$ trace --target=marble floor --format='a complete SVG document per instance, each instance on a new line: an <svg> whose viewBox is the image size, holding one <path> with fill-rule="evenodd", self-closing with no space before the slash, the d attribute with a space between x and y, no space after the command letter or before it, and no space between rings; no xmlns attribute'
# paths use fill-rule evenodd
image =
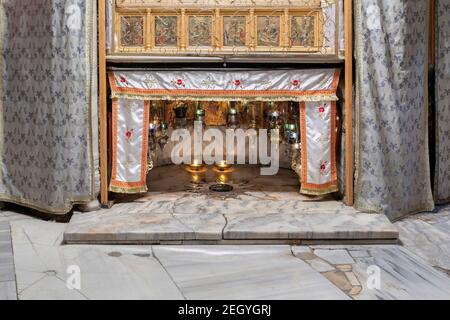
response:
<svg viewBox="0 0 450 320"><path fill-rule="evenodd" d="M34 219L10 221L11 227L18 297L23 300L46 299L50 300L73 299L168 299L179 300L202 299L230 299L234 300L249 299L355 299L387 300L402 299L450 299L450 277L405 247L397 245L313 245L309 246L269 245L217 245L213 246L191 245L178 246L74 245L61 245L67 224L42 221ZM72 289L68 287L73 265L80 271L81 288ZM374 267L378 270L375 287L370 272ZM450 257L450 250L445 254Z"/></svg>
<svg viewBox="0 0 450 320"><path fill-rule="evenodd" d="M326 241L345 240L373 241L383 243L394 243L398 237L398 231L384 215L369 214L361 213L330 196L324 197L307 197L299 194L299 185L298 178L291 170L281 169L276 176L261 176L259 166L236 166L229 174L217 173L211 168L204 174L194 175L181 166L156 167L148 176L149 193L136 196L120 196L116 198L117 203L110 209L85 213L75 212L65 233L64 239L68 243L137 244L169 243L180 244L266 243L299 243L304 240L317 240ZM225 182L233 186L233 191L223 193L210 191L210 186L218 181Z"/></svg>
<svg viewBox="0 0 450 320"><path fill-rule="evenodd" d="M13 253L12 243L10 229L10 225L8 221L0 219L0 300L15 300L17 296L16 291L16 282L14 266Z"/></svg>
<svg viewBox="0 0 450 320"><path fill-rule="evenodd" d="M405 247L414 252L419 256L428 261L434 267L450 275L450 255L447 253L450 252L450 206L442 206L437 208L435 212L424 213L412 216L395 223L401 234L400 241Z"/></svg>

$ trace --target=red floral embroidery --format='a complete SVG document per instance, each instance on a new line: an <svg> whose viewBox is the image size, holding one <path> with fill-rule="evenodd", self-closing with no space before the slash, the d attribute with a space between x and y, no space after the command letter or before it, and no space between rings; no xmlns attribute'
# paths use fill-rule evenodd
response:
<svg viewBox="0 0 450 320"><path fill-rule="evenodd" d="M134 130L135 129L127 129L127 131L125 133L126 139L128 143L131 140Z"/></svg>
<svg viewBox="0 0 450 320"><path fill-rule="evenodd" d="M128 83L127 79L123 76L120 76L119 79L120 82L125 84L129 84Z"/></svg>
<svg viewBox="0 0 450 320"><path fill-rule="evenodd" d="M319 110L318 108L319 113L324 113L325 111L325 107L321 105L320 107L319 105Z"/></svg>
<svg viewBox="0 0 450 320"><path fill-rule="evenodd" d="M323 177L324 176L326 175L326 171L328 164L328 162L326 161L321 161L320 164L320 173Z"/></svg>
<svg viewBox="0 0 450 320"><path fill-rule="evenodd" d="M294 87L298 87L300 85L300 81L298 80L294 80L293 79L292 84Z"/></svg>
<svg viewBox="0 0 450 320"><path fill-rule="evenodd" d="M181 78L177 78L173 80L172 81L173 85L180 87L185 87L185 83L183 79Z"/></svg>
<svg viewBox="0 0 450 320"><path fill-rule="evenodd" d="M235 86L241 86L241 80L235 80L234 82Z"/></svg>

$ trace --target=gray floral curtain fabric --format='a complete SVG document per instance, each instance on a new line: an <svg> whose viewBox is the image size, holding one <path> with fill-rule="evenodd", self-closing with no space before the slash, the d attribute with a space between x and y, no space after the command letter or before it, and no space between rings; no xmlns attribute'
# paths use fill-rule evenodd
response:
<svg viewBox="0 0 450 320"><path fill-rule="evenodd" d="M64 213L70 211L74 203L85 203L95 198L98 187L98 172L96 82L96 64L95 13L96 1L84 0L2 0L0 4L0 164L0 200L18 203L49 213Z"/></svg>
<svg viewBox="0 0 450 320"><path fill-rule="evenodd" d="M450 201L450 0L437 0L436 5L436 12L437 16L436 23L437 30L436 35L436 61L435 65L436 75L436 152L435 187L434 189L435 195L435 199L437 203L444 203Z"/></svg>
<svg viewBox="0 0 450 320"><path fill-rule="evenodd" d="M422 211L432 210L434 206L430 179L427 119L427 57L428 1L420 0L356 0L355 5L355 24L357 75L357 141L356 208L366 211L383 212L393 221L405 215Z"/></svg>

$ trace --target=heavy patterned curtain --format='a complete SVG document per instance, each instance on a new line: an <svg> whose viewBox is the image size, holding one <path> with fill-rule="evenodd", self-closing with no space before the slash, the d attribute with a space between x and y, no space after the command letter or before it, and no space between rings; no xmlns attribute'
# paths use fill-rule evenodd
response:
<svg viewBox="0 0 450 320"><path fill-rule="evenodd" d="M436 95L436 160L435 183L435 199L437 203L444 203L450 201L450 0L438 0L436 3L436 12L437 16L436 21L437 30L436 35L436 61L435 65L436 75L436 85L435 89Z"/></svg>
<svg viewBox="0 0 450 320"><path fill-rule="evenodd" d="M390 219L394 220L415 212L432 210L434 206L430 178L427 121L427 57L428 1L422 0L356 0L355 5L355 25L357 73L357 152L356 205L358 209L385 213Z"/></svg>
<svg viewBox="0 0 450 320"><path fill-rule="evenodd" d="M98 180L97 116L96 87L96 18L95 9L96 1L84 0L2 0L0 4L0 170L0 200L22 204L48 213L64 213L70 211L74 203L85 203L95 198Z"/></svg>

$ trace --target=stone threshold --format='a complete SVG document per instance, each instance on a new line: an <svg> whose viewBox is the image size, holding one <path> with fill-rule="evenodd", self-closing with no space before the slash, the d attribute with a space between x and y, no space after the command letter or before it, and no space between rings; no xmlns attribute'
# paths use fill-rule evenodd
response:
<svg viewBox="0 0 450 320"><path fill-rule="evenodd" d="M219 245L228 244L232 245L241 244L282 244L299 245L322 244L397 244L399 235L398 230L384 215L355 212L310 212L288 213L198 213L194 214L182 213L158 213L122 211L117 208L113 210L104 210L88 213L78 213L73 216L64 235L64 244L153 244L176 245L215 244Z"/></svg>
<svg viewBox="0 0 450 320"><path fill-rule="evenodd" d="M188 240L150 240L141 242L137 241L120 241L112 240L108 241L98 240L90 240L65 240L62 245L129 245L133 246L148 245L161 245L166 246L175 245L173 246L186 245L192 246L199 245L253 245L257 246L266 245L281 245L300 246L323 245L396 245L400 244L399 239L382 239L360 240L347 240L333 239L319 240L321 239L313 240L274 240L276 239L268 240Z"/></svg>

